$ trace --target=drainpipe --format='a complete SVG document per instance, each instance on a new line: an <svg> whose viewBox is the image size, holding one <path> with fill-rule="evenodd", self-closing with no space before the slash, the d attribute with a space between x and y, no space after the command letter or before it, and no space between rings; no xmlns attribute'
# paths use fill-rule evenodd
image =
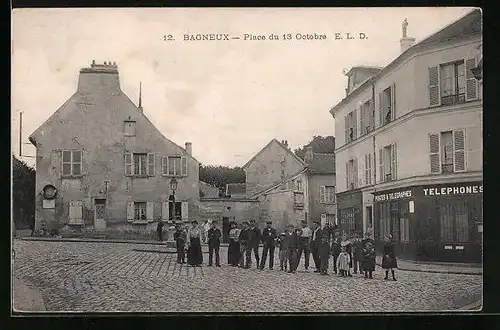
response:
<svg viewBox="0 0 500 330"><path fill-rule="evenodd" d="M374 186L376 185L377 173L376 149L376 142L375 135L377 134L373 134L372 138L373 148L373 177L374 183L373 181ZM374 125L375 127L375 110L376 106L375 105L375 86L373 80L371 84L372 88L372 102L373 108L372 112ZM372 213L370 218L372 219L371 227L373 232L373 236L372 239L375 239L375 234L374 230L375 226L374 207L374 203L372 203ZM376 129L374 126L374 130Z"/></svg>

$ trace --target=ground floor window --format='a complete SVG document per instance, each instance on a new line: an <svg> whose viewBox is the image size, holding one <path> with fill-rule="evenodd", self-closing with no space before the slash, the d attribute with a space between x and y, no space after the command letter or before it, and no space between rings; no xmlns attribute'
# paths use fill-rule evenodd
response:
<svg viewBox="0 0 500 330"><path fill-rule="evenodd" d="M147 203L145 202L134 202L134 220L140 221L141 220L147 220Z"/></svg>
<svg viewBox="0 0 500 330"><path fill-rule="evenodd" d="M343 231L349 236L355 233L357 231L362 229L357 220L358 216L358 215L355 208L351 207L353 208L344 208L340 213L340 226L342 231Z"/></svg>
<svg viewBox="0 0 500 330"><path fill-rule="evenodd" d="M377 210L378 208L377 216L378 214L379 222L378 238L382 240L391 233L394 241L409 242L410 240L410 228L408 206L409 201L391 201L387 202L378 203Z"/></svg>
<svg viewBox="0 0 500 330"><path fill-rule="evenodd" d="M175 202L170 201L169 204L169 218L170 220L174 220L174 213L175 215L175 219L182 219L182 202Z"/></svg>
<svg viewBox="0 0 500 330"><path fill-rule="evenodd" d="M469 212L467 203L465 202L443 203L439 204L440 224L440 237L442 242L465 242L469 241L469 233L470 229L469 222Z"/></svg>
<svg viewBox="0 0 500 330"><path fill-rule="evenodd" d="M336 225L334 226L338 225L337 220L335 214L326 214L326 220L329 225Z"/></svg>

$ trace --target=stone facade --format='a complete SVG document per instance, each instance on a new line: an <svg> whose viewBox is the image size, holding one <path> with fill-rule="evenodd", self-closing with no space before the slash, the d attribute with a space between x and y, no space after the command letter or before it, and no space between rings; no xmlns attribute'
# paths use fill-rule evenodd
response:
<svg viewBox="0 0 500 330"><path fill-rule="evenodd" d="M168 220L171 173L163 173L167 164L163 157L171 156L180 157L180 176L176 177L178 185L174 198L180 203L183 221L196 216L198 212L199 192L199 162L191 156L191 145L186 143L186 150L164 137L138 107L121 91L117 65L94 65L80 71L77 91L44 123L29 138L36 148L36 191L41 192L48 184L58 189L54 204L39 193L36 198L36 228L70 226L76 229L84 227L100 230L129 227L139 230L151 230L159 219ZM147 203L146 218L141 220L135 219L134 203ZM99 219L95 217L99 202L103 204L100 208ZM133 154L147 155L145 161L134 161L142 158ZM175 161L170 164L175 168Z"/></svg>

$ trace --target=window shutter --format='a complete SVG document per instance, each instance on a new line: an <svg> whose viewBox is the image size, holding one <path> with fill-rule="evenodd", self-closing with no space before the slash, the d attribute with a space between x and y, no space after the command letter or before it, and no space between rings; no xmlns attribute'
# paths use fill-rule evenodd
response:
<svg viewBox="0 0 500 330"><path fill-rule="evenodd" d="M384 172L384 157L383 148L380 148L379 151L379 171L380 177L379 182L384 182L385 173Z"/></svg>
<svg viewBox="0 0 500 330"><path fill-rule="evenodd" d="M358 161L356 157L353 162L354 170L354 188L357 188L358 186Z"/></svg>
<svg viewBox="0 0 500 330"><path fill-rule="evenodd" d="M349 190L350 189L349 184L350 183L349 180L350 179L349 174L349 162L347 162L345 163L346 167L345 177L346 185L346 190Z"/></svg>
<svg viewBox="0 0 500 330"><path fill-rule="evenodd" d="M76 216L75 203L74 201L70 201L69 204L69 217L70 223Z"/></svg>
<svg viewBox="0 0 500 330"><path fill-rule="evenodd" d="M167 157L163 156L162 159L162 164L161 162L162 170L162 175L166 175L168 174L167 169L168 169L167 164Z"/></svg>
<svg viewBox="0 0 500 330"><path fill-rule="evenodd" d="M188 174L188 169L187 158L184 156L182 156L181 159L181 166L182 176L187 176Z"/></svg>
<svg viewBox="0 0 500 330"><path fill-rule="evenodd" d="M347 114L345 117L345 143L346 145L349 141L349 122Z"/></svg>
<svg viewBox="0 0 500 330"><path fill-rule="evenodd" d="M456 172L460 172L465 171L465 134L464 130L455 130L454 132L453 130L454 150L454 171Z"/></svg>
<svg viewBox="0 0 500 330"><path fill-rule="evenodd" d="M392 97L391 104L392 108L391 111L391 120L395 120L396 118L396 85L394 84L392 85L391 96Z"/></svg>
<svg viewBox="0 0 500 330"><path fill-rule="evenodd" d="M166 201L162 202L162 221L168 221L169 219L169 201Z"/></svg>
<svg viewBox="0 0 500 330"><path fill-rule="evenodd" d="M152 202L147 202L146 215L148 223L153 221L154 203Z"/></svg>
<svg viewBox="0 0 500 330"><path fill-rule="evenodd" d="M124 156L125 160L125 175L127 176L131 176L133 173L133 160L132 153L130 153L126 152Z"/></svg>
<svg viewBox="0 0 500 330"><path fill-rule="evenodd" d="M391 149L391 178L392 180L396 180L397 176L397 153L396 144L392 144Z"/></svg>
<svg viewBox="0 0 500 330"><path fill-rule="evenodd" d="M366 132L365 125L366 127L366 108L364 105L358 109L360 109L360 136L364 135Z"/></svg>
<svg viewBox="0 0 500 330"><path fill-rule="evenodd" d="M466 73L466 100L474 100L478 98L478 81L477 81L472 73L471 69L475 68L476 64L476 62L475 58L470 58L472 59L466 59L465 61Z"/></svg>
<svg viewBox="0 0 500 330"><path fill-rule="evenodd" d="M172 175L172 173L170 173L170 169L169 162L170 161L168 156L165 157L166 161L167 175Z"/></svg>
<svg viewBox="0 0 500 330"><path fill-rule="evenodd" d="M149 153L147 154L148 164L148 176L155 176L155 154L153 153Z"/></svg>
<svg viewBox="0 0 500 330"><path fill-rule="evenodd" d="M429 78L429 94L430 106L436 106L440 105L441 102L440 97L439 74L439 66L436 66L428 68Z"/></svg>
<svg viewBox="0 0 500 330"><path fill-rule="evenodd" d="M128 202L127 205L127 221L133 221L134 219L134 202Z"/></svg>
<svg viewBox="0 0 500 330"><path fill-rule="evenodd" d="M325 186L320 186L320 203L325 203Z"/></svg>
<svg viewBox="0 0 500 330"><path fill-rule="evenodd" d="M378 100L379 102L379 127L383 126L384 124L384 116L383 112L384 96L383 92L381 92L380 91Z"/></svg>
<svg viewBox="0 0 500 330"><path fill-rule="evenodd" d="M430 161L431 173L440 173L441 171L440 156L440 138L439 134L429 134L429 145Z"/></svg>
<svg viewBox="0 0 500 330"><path fill-rule="evenodd" d="M369 162L368 158L369 154L365 154L365 158L364 162L365 166L365 184L369 184L369 175L368 170Z"/></svg>
<svg viewBox="0 0 500 330"><path fill-rule="evenodd" d="M187 201L183 201L181 204L181 212L182 220L184 221L188 221L189 217L188 210L188 203Z"/></svg>
<svg viewBox="0 0 500 330"><path fill-rule="evenodd" d="M353 133L353 137L354 141L356 139L358 135L357 128L357 109L354 109L353 112L352 121Z"/></svg>

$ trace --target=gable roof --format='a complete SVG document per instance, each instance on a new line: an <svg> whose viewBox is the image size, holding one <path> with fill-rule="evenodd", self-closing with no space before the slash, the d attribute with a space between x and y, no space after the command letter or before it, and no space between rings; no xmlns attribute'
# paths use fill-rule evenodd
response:
<svg viewBox="0 0 500 330"><path fill-rule="evenodd" d="M297 172L288 176L283 180L280 180L276 181L269 186L257 192L252 194L248 197L253 198L254 198L262 194L264 194L280 186L281 184L286 183L294 179L301 174L307 171L307 167Z"/></svg>
<svg viewBox="0 0 500 330"><path fill-rule="evenodd" d="M246 183L228 183L230 184L226 184L226 195L234 195L232 194L245 195L246 193Z"/></svg>
<svg viewBox="0 0 500 330"><path fill-rule="evenodd" d="M331 153L314 153L313 158L309 165L309 173L314 174L335 174L335 154Z"/></svg>
<svg viewBox="0 0 500 330"><path fill-rule="evenodd" d="M286 146L280 142L275 138L273 138L269 143L250 159L242 168L244 169L248 167L253 161L267 149L271 146L272 143L275 143L280 147L285 150L303 166L307 166L307 163L306 163Z"/></svg>
<svg viewBox="0 0 500 330"><path fill-rule="evenodd" d="M28 140L36 147L37 139L41 131L48 126L57 125L58 118L65 117L74 112L80 110L80 104L97 104L105 103L106 97L120 98L132 108L136 108L138 116L142 116L151 127L154 130L164 139L170 143L185 151L185 154L194 160L199 163L199 161L186 152L185 148L178 145L166 137L134 103L130 99L121 89L119 85L113 86L117 90L113 90L109 93L99 93L101 92L92 93L89 86L81 87L82 83L81 75L79 78L79 85L76 92L70 97L46 120L29 136ZM117 65L110 65L103 70L100 65L91 64L91 68L83 68L80 70L80 74L84 73L89 74L100 74L109 75L111 74L118 75ZM77 106L71 107L72 102L78 105Z"/></svg>
<svg viewBox="0 0 500 330"><path fill-rule="evenodd" d="M398 56L375 75L366 80L329 110L333 116L338 109L349 101L353 97L364 91L364 88L378 80L378 79L415 53L440 45L441 43L448 42L461 38L482 33L482 17L480 9L474 9L455 21L417 43Z"/></svg>

